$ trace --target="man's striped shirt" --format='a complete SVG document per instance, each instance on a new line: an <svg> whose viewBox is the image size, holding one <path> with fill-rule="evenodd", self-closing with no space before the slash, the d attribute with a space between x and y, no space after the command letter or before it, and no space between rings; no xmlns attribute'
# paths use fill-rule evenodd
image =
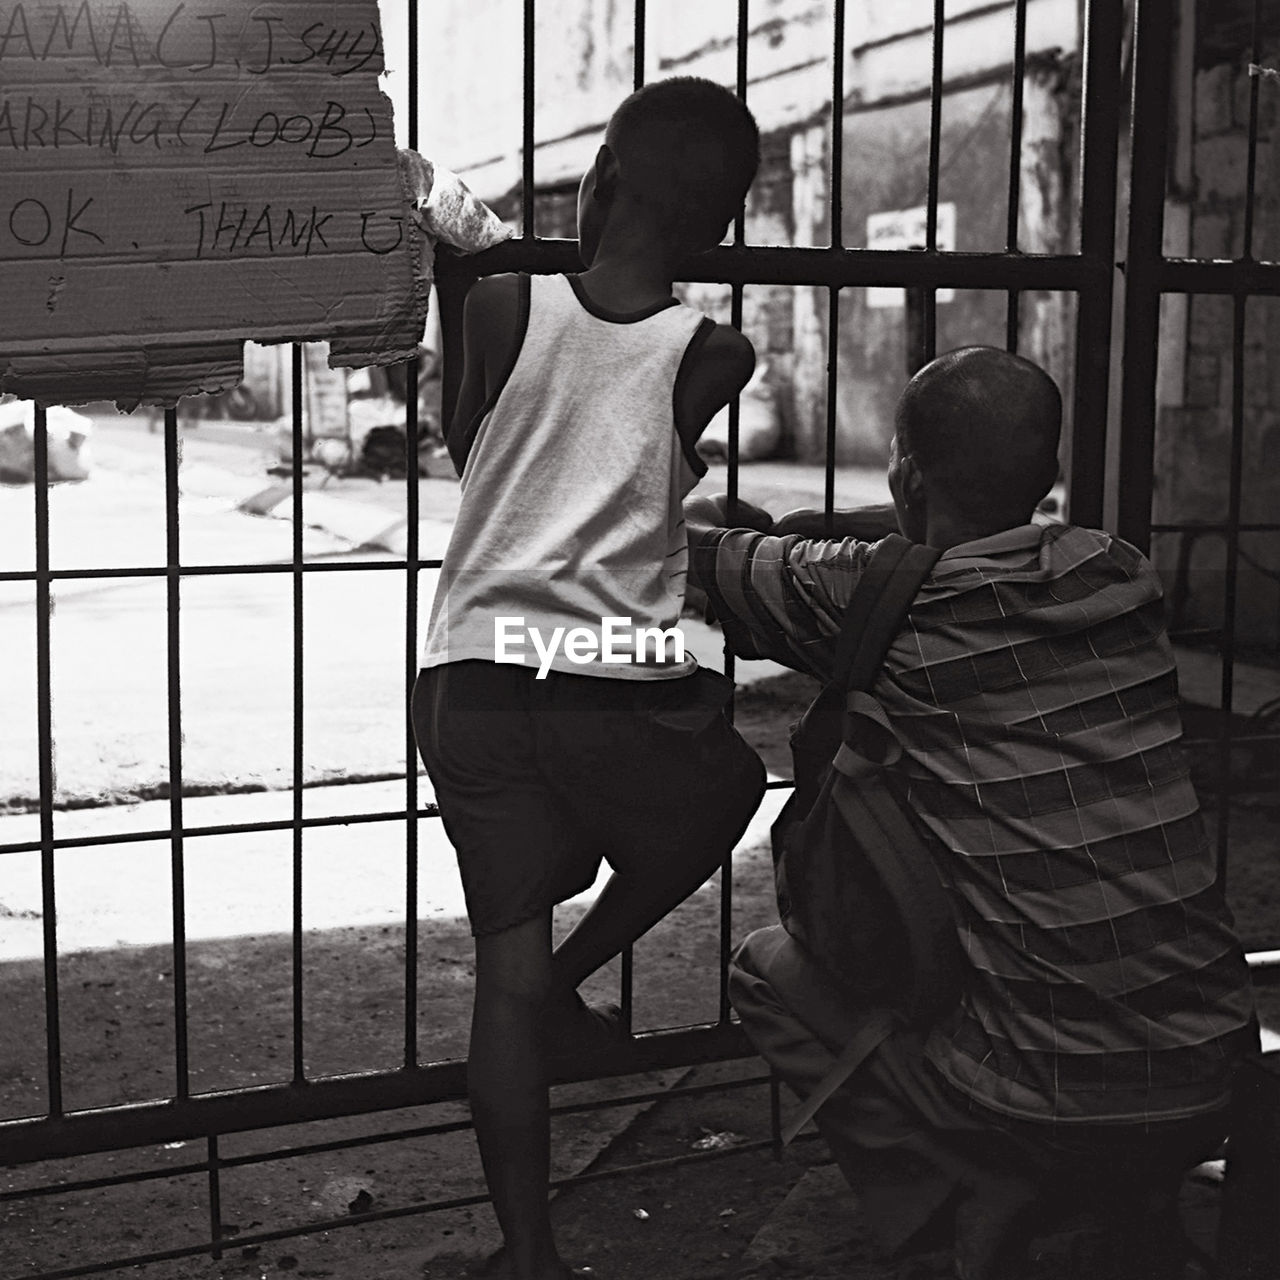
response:
<svg viewBox="0 0 1280 1280"><path fill-rule="evenodd" d="M941 876L950 889L962 946L972 966L959 1009L932 1032L926 1054L949 1081L987 1108L1032 1120L1129 1122L1190 1116L1223 1105L1232 1069L1257 1036L1247 969L1224 902L1181 747L1175 663L1166 634L1159 577L1136 549L1104 533L1067 526L1026 526L946 550L919 592L873 688L902 744L905 800L935 836ZM734 649L743 656L771 657L827 678L843 611L875 546L715 529L695 546L693 568Z"/></svg>

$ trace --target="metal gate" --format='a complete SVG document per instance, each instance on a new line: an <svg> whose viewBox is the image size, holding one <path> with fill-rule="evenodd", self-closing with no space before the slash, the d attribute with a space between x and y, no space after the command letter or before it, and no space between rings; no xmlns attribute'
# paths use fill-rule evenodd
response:
<svg viewBox="0 0 1280 1280"><path fill-rule="evenodd" d="M179 413L165 413L166 562L152 569L67 570L50 567L48 447L43 414L36 419L35 570L0 575L35 587L39 689L39 837L0 847L0 854L39 854L43 900L46 1111L0 1124L0 1161L13 1165L177 1142L204 1143L202 1159L158 1162L148 1171L46 1182L3 1194L4 1202L192 1174L207 1180L208 1235L180 1247L94 1260L32 1278L46 1280L195 1255L221 1256L220 1178L230 1169L348 1146L441 1136L466 1124L455 1120L225 1159L219 1153L220 1136L464 1099L464 1061L422 1061L418 1040L418 821L437 821L437 810L419 796L413 731L404 717L404 806L378 813L308 815L303 804L304 583L315 573L376 572L401 577L406 623L403 650L404 706L417 669L418 574L440 563L419 558L414 370L406 405L407 547L404 556L351 564L310 560L303 553L302 359L295 348L292 365L293 467L291 562L275 565L185 564L179 519ZM1241 520L1247 310L1251 296L1280 294L1280 265L1253 260L1251 225L1233 262L1168 261L1161 251L1173 32L1163 0L1141 0L1135 27L1127 21L1124 0L1090 0L1086 7L1081 116L1079 251L1036 255L1019 243L1021 102L1027 68L1028 0L984 7L1007 12L1015 33L1008 79L1012 103L1002 251L944 252L938 244L938 217L947 19L945 0L933 0L926 245L923 251L847 248L843 230L845 59L851 44L845 2L830 7L829 246L777 247L748 243L742 217L731 242L691 263L687 280L729 286L733 323L742 324L744 289L760 285L809 286L826 293L826 502L834 505L841 291L870 285L906 288L919 299L915 363L934 355L937 289L1001 291L1005 296L1007 345L1018 346L1020 302L1028 290L1073 294L1076 307L1068 508L1072 522L1100 526L1108 514L1108 410L1115 359L1117 159L1125 117L1123 56L1131 38L1134 57L1130 214L1123 303L1123 375L1114 507L1120 534L1142 545L1154 534L1219 535L1225 542L1226 603L1221 630L1223 707L1231 709L1235 610L1242 536L1280 528L1280 524ZM165 828L110 837L111 844L167 841L172 880L173 1095L135 1104L78 1110L64 1108L57 922L59 855L106 841L61 834L54 800L50 617L52 597L64 579L127 576L164 581L168 617L169 823ZM180 604L185 584L202 575L278 573L291 583L294 688L292 814L287 819L220 826L189 825L184 808ZM292 842L292 1078L286 1083L208 1092L192 1088L188 1035L184 867L188 849L199 840L252 831L285 833ZM403 1060L398 1069L338 1077L308 1076L304 1056L303 889L308 838L320 828L359 823L402 833L405 936ZM1230 297L1233 317L1230 494L1224 518L1215 523L1151 522L1158 331L1162 297L1182 292ZM533 0L524 0L522 236L472 259L440 258L438 277L445 355L444 398L450 404L459 379L460 302L471 279L496 271L556 272L577 269L576 245L535 235L535 14ZM734 930L732 866L721 872L719 1017L706 1025L644 1034L603 1070L619 1075L748 1056L750 1051L729 1013L723 977ZM236 1247L479 1202L479 1195L397 1207L237 1235ZM736 89L748 102L751 4L738 0ZM416 145L419 6L408 6L410 146ZM645 0L635 0L634 79L639 85L645 70ZM1250 206L1257 148L1259 80L1254 78L1248 140ZM1225 869L1229 837L1229 788L1219 788L1219 845ZM1228 714L1216 739L1225 779L1236 731ZM729 491L737 495L737 406L730 414ZM1254 3L1254 62L1261 62L1261 2ZM623 1000L630 1001L632 969L623 963ZM652 1096L640 1085L621 1102ZM761 1088L768 1079L758 1073L744 1082Z"/></svg>

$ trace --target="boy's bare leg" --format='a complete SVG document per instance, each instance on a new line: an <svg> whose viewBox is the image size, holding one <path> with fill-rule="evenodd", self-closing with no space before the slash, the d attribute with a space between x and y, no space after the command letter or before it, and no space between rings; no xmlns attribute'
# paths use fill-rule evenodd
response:
<svg viewBox="0 0 1280 1280"><path fill-rule="evenodd" d="M580 983L644 934L707 881L721 863L717 860L677 868L663 867L648 875L613 873L606 882L599 895L554 952L552 998L561 1004L570 999Z"/></svg>
<svg viewBox="0 0 1280 1280"><path fill-rule="evenodd" d="M551 983L550 912L500 933L475 938L476 966L475 995L468 1066L468 1091L483 1168L509 1256L512 1280L560 1280L569 1273L556 1250L549 1217L549 1120L546 1075L539 1046L538 1031Z"/></svg>
<svg viewBox="0 0 1280 1280"><path fill-rule="evenodd" d="M556 949L552 961L553 999L562 1006L582 981L640 937L709 879L742 835L764 792L765 774L763 765L744 743L732 778L707 794L699 816L674 849L653 849L653 858L641 872L612 874L594 903Z"/></svg>

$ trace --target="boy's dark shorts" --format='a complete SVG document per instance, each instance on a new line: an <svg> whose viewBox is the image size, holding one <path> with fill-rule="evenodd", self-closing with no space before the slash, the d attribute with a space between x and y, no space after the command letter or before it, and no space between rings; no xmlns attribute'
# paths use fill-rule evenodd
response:
<svg viewBox="0 0 1280 1280"><path fill-rule="evenodd" d="M708 876L738 841L764 792L764 769L758 757L732 727L724 713L733 684L717 672L700 669L690 676L663 680L629 680L553 672L539 680L528 666L467 660L422 670L413 691L412 714L418 746L433 784L446 832L456 851L473 935L493 934L522 923L591 886L603 859L621 873L660 874L664 862L683 878L694 864L704 865Z"/></svg>

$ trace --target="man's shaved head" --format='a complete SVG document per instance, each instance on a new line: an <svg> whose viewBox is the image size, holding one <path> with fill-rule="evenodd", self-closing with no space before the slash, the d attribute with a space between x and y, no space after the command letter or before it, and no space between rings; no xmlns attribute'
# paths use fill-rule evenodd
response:
<svg viewBox="0 0 1280 1280"><path fill-rule="evenodd" d="M944 496L960 515L994 529L1024 523L1057 478L1062 407L1060 394L1053 380L1034 363L996 347L963 347L940 356L918 372L902 394L895 417L898 454L912 457L931 489Z"/></svg>

